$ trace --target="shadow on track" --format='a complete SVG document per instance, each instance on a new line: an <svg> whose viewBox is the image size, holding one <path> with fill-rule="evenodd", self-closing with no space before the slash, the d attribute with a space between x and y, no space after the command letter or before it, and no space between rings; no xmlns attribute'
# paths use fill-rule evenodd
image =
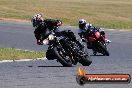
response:
<svg viewBox="0 0 132 88"><path fill-rule="evenodd" d="M50 67L48 68L52 67L50 68L55 67L65 67L63 66L36 66L39 67ZM27 66L30 67L35 67L33 66ZM74 67L74 66L73 65L73 67ZM69 68L69 67L68 66L68 68Z"/></svg>
<svg viewBox="0 0 132 88"><path fill-rule="evenodd" d="M104 55L89 55L92 56L106 56Z"/></svg>
<svg viewBox="0 0 132 88"><path fill-rule="evenodd" d="M65 67L63 66L37 66L40 67ZM71 66L74 67L76 66ZM69 66L68 68L70 68Z"/></svg>

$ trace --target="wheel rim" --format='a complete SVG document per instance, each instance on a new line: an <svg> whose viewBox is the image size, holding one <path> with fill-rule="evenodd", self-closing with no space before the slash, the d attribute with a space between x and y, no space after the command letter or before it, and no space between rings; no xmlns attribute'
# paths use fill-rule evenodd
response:
<svg viewBox="0 0 132 88"><path fill-rule="evenodd" d="M60 49L59 53L62 58L68 63L71 63L71 61L69 57L70 56L67 56L64 54L63 53Z"/></svg>

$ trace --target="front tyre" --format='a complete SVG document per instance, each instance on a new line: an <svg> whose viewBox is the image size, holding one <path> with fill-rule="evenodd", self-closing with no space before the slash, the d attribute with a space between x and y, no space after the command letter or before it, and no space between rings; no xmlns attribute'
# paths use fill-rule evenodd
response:
<svg viewBox="0 0 132 88"><path fill-rule="evenodd" d="M58 50L55 46L53 50L56 56L58 61L65 67L72 67L72 63L69 56L64 56L64 55L61 50Z"/></svg>
<svg viewBox="0 0 132 88"><path fill-rule="evenodd" d="M109 53L106 47L107 46L105 46L101 43L99 43L100 47L102 51L102 53L104 56L106 56L104 55L109 56Z"/></svg>
<svg viewBox="0 0 132 88"><path fill-rule="evenodd" d="M57 57L56 56L53 50L52 49L48 49L46 53L46 58L49 60L53 60Z"/></svg>

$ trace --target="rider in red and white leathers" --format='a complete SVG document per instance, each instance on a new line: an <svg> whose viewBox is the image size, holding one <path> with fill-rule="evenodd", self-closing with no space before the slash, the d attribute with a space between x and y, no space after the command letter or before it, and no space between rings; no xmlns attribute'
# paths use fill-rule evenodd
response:
<svg viewBox="0 0 132 88"><path fill-rule="evenodd" d="M87 35L90 30L92 30L92 32L96 32L96 31L100 32L100 33L104 38L107 43L111 42L111 41L105 38L105 32L99 28L98 28L87 22L85 21L87 20L81 19L79 21L79 27L78 34L81 38L84 43L85 41L88 36L89 35ZM91 43L88 41L87 41L88 43L87 47L90 48L91 48Z"/></svg>

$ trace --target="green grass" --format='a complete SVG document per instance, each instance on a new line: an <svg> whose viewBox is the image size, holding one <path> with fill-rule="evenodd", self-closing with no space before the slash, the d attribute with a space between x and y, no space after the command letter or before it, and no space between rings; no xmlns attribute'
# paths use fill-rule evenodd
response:
<svg viewBox="0 0 132 88"><path fill-rule="evenodd" d="M57 18L62 20L65 25L74 25L74 26L78 24L78 20L81 18L84 18L91 23L92 23L98 26L108 28L113 28L132 29L132 9L131 11L132 5L132 0L0 0L0 17L10 18L14 18L30 20L32 15L36 14L37 13L43 13L45 16L45 18Z"/></svg>
<svg viewBox="0 0 132 88"><path fill-rule="evenodd" d="M45 52L40 52L30 51L18 50L14 48L0 48L0 60L13 60L26 59L32 59L41 58L45 57Z"/></svg>

